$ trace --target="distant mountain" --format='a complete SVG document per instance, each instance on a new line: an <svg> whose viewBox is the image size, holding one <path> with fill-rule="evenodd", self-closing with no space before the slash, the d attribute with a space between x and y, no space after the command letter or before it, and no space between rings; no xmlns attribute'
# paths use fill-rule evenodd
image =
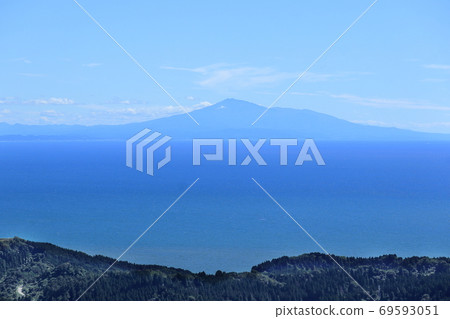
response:
<svg viewBox="0 0 450 319"><path fill-rule="evenodd" d="M116 139L125 140L145 128L159 131L167 135L180 139L189 139L194 137L213 138L311 138L318 140L347 141L352 140L405 141L424 140L428 141L443 140L450 141L450 134L436 134L397 129L356 124L314 111L275 107L271 109L252 127L251 123L266 109L261 106L241 100L227 99L216 104L190 113L201 125L197 125L185 114L181 114L139 123L120 125L103 125L91 126L69 125L11 125L0 122L0 140L33 139L37 138L44 139Z"/></svg>
<svg viewBox="0 0 450 319"><path fill-rule="evenodd" d="M326 255L317 252L296 257L284 257L265 262L252 268L251 272L237 273L226 273L219 270L213 275L154 265L138 265L125 262L118 262L83 296L82 300L297 300L367 300L368 296ZM0 300L76 300L83 292L115 260L102 256L90 256L84 253L61 248L51 244L27 241L16 237L11 239L0 239ZM425 257L399 258L393 254L374 258L333 257L377 300L450 300L450 258L431 258Z"/></svg>

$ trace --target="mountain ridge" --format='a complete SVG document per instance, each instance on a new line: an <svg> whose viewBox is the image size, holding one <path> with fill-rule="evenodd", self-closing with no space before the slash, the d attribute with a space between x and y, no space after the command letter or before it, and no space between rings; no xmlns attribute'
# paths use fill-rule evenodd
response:
<svg viewBox="0 0 450 319"><path fill-rule="evenodd" d="M84 295L82 300L340 300L367 300L368 296L348 278L329 256L321 253L309 253L294 257L280 257L252 267L251 271L239 273L218 271L213 275L164 266L131 264L125 261L119 261ZM15 237L8 239L0 239L0 300L75 300L94 282L115 259L103 256L91 256L82 252L67 249L48 243L34 242ZM333 256L376 300L450 300L450 258L442 257L437 258L419 257L399 258L395 254L369 258Z"/></svg>
<svg viewBox="0 0 450 319"><path fill-rule="evenodd" d="M227 99L213 105L189 112L200 124L199 126L185 114L179 114L143 122L114 125L97 125L93 126L71 125L29 125L0 123L0 140L6 140L49 139L66 140L75 139L79 140L100 139L109 139L126 140L141 130L147 128L159 131L176 139L207 138L311 138L319 140L344 141L450 141L450 134L427 133L388 127L379 127L354 123L311 110L273 107L252 126L253 121L264 111L265 107L242 100Z"/></svg>

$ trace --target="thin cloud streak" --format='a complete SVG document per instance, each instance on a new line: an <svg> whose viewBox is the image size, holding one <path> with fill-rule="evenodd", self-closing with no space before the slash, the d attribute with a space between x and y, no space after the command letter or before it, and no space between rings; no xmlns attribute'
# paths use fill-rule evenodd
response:
<svg viewBox="0 0 450 319"><path fill-rule="evenodd" d="M427 110L446 111L450 111L450 107L425 104L423 104L407 100L401 99L370 98L362 97L354 95L346 94L330 94L329 96L333 98L339 99L356 104L361 105L379 108L399 108L406 109Z"/></svg>
<svg viewBox="0 0 450 319"><path fill-rule="evenodd" d="M33 77L31 78L38 77L45 77L46 75L47 74L33 73L17 73L18 75L28 77Z"/></svg>
<svg viewBox="0 0 450 319"><path fill-rule="evenodd" d="M82 64L83 67L93 68L96 67L103 65L100 63L89 63L85 64Z"/></svg>
<svg viewBox="0 0 450 319"><path fill-rule="evenodd" d="M450 129L450 122L446 121L438 122L426 122L422 123L414 122L407 122L403 123L395 122L390 122L392 123L382 121L374 120L350 120L351 123L373 126L393 128L404 129L422 132L435 133L443 133L449 129Z"/></svg>
<svg viewBox="0 0 450 319"><path fill-rule="evenodd" d="M428 64L423 66L426 68L431 69L446 70L450 70L450 65L436 64Z"/></svg>
<svg viewBox="0 0 450 319"><path fill-rule="evenodd" d="M294 79L298 73L288 72L282 72L270 67L239 66L223 63L218 63L194 68L183 67L165 66L161 67L162 69L195 73L203 78L194 82L201 87L212 89L222 89L235 90L252 88L257 87L265 87L279 83L286 80ZM323 82L346 77L352 73L333 74L317 73L312 72L305 76L303 80L307 82Z"/></svg>
<svg viewBox="0 0 450 319"><path fill-rule="evenodd" d="M22 62L26 64L31 64L32 62L32 61L26 58L15 58L17 59L13 59L12 61L17 62Z"/></svg>
<svg viewBox="0 0 450 319"><path fill-rule="evenodd" d="M35 99L23 100L16 98L8 98L1 100L0 99L0 104L15 105L71 105L76 104L75 101L69 98L51 97L49 98Z"/></svg>

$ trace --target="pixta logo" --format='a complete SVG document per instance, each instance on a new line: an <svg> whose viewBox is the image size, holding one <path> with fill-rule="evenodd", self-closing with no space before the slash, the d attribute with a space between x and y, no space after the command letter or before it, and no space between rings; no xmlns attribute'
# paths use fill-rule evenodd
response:
<svg viewBox="0 0 450 319"><path fill-rule="evenodd" d="M193 165L201 165L201 154L208 161L224 161L224 139L193 139ZM313 161L313 155L317 165L323 166L325 163L313 139L306 139L301 147L295 162L295 166L300 166L306 161ZM267 166L266 162L259 152L262 146L266 143L267 139L260 139L254 144L248 139L240 139L241 143L245 146L248 154L240 163L241 166L246 166L254 159L258 166ZM288 163L288 146L294 147L298 145L298 139L278 139L270 139L269 143L270 145L278 148L280 156L279 164L285 167ZM228 165L233 166L237 165L237 139L228 139ZM215 150L213 153L202 153L202 146L213 146Z"/></svg>
<svg viewBox="0 0 450 319"><path fill-rule="evenodd" d="M201 165L202 161L225 161L224 154L224 148L227 147L228 155L225 163L230 166L247 166L254 160L257 165L266 167L267 163L260 153L261 148L267 141L267 139L260 139L253 143L248 139L192 139L192 165L197 166ZM131 168L135 167L139 171L144 172L144 167L147 174L153 176L155 171L155 165L158 170L171 161L171 147L170 145L165 148L165 156L155 164L155 151L172 139L170 136L163 136L158 132L153 132L149 129L145 129L127 140L126 145L126 165ZM269 140L269 145L273 147L279 152L279 165L284 166L288 165L288 147L295 147L299 150L295 162L295 166L300 166L307 161L312 161L321 166L326 165L313 139L305 139L299 149L299 139L285 139L275 138ZM238 143L243 145L246 153L242 160L238 161L237 150Z"/></svg>
<svg viewBox="0 0 450 319"><path fill-rule="evenodd" d="M133 168L133 149L135 145L135 168L139 171L144 172L144 150L146 150L146 174L153 176L154 174L154 152L169 141L172 138L168 136L161 136L162 134L158 132L153 132L152 134L148 135L151 131L150 129L145 129L127 140L126 145L126 165L131 168ZM165 149L165 154L164 158L157 162L157 168L158 170L171 161L171 146L167 146Z"/></svg>

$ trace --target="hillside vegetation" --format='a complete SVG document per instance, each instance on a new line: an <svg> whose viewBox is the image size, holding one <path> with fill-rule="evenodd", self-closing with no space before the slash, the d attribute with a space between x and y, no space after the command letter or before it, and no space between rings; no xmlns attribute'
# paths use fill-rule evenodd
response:
<svg viewBox="0 0 450 319"><path fill-rule="evenodd" d="M123 262L119 262L97 282L95 286L84 295L82 300L367 300L368 296L326 255L318 253L312 253L294 257L284 257L265 262L252 268L250 272L239 273L218 271L213 275L154 265L140 265ZM27 241L16 237L12 239L0 239L0 300L76 300L81 294L114 260L103 256L90 256L84 253L61 248L51 244ZM376 300L450 300L450 258L434 258L422 257L400 258L392 254L374 258L334 257Z"/></svg>

